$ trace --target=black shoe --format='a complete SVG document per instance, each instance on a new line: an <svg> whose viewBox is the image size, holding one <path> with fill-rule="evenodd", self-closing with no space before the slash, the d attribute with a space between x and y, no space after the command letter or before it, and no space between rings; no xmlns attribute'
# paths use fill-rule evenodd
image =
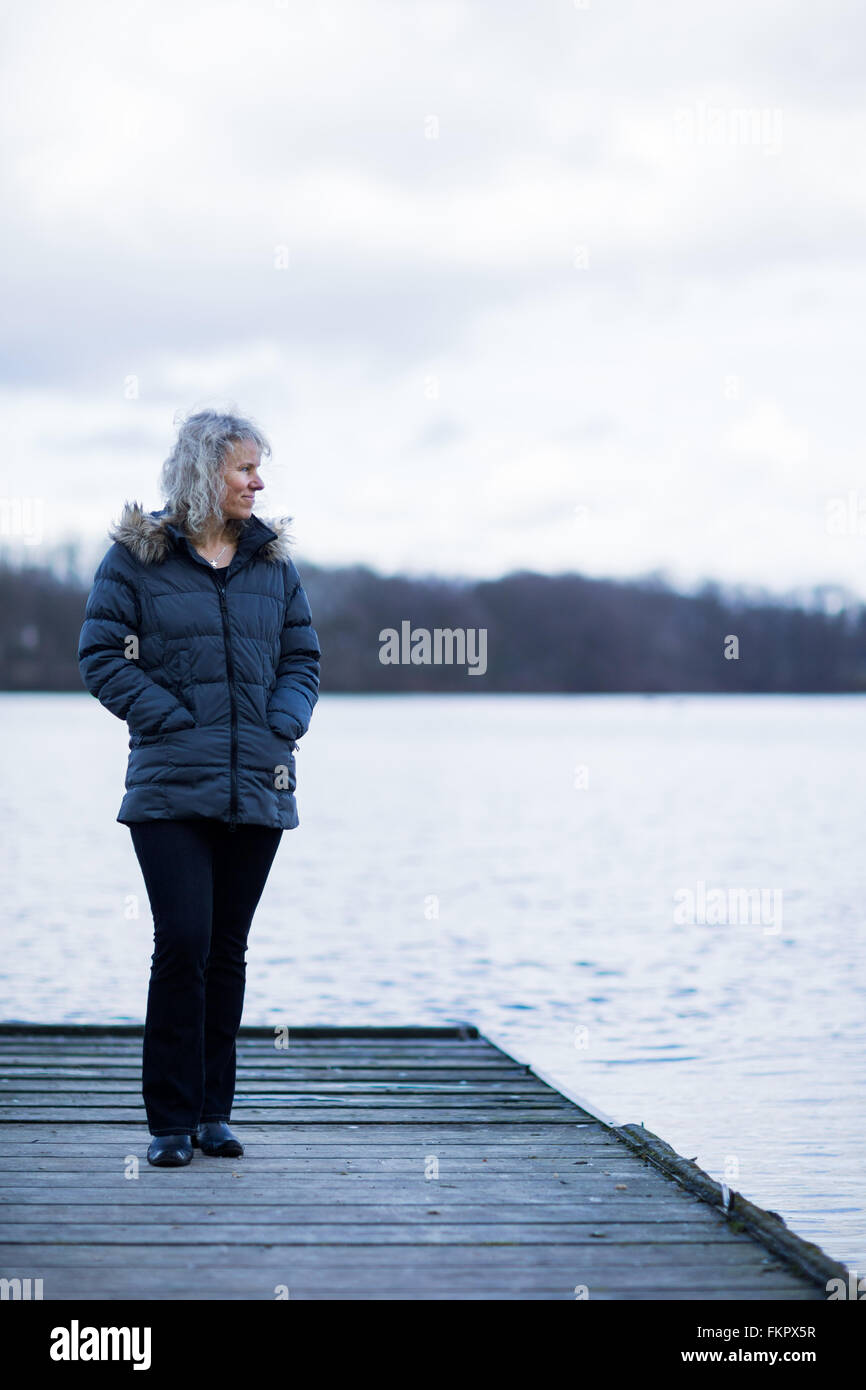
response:
<svg viewBox="0 0 866 1390"><path fill-rule="evenodd" d="M191 1137L189 1133L153 1136L147 1151L147 1161L156 1166L182 1166L191 1162L193 1155Z"/></svg>
<svg viewBox="0 0 866 1390"><path fill-rule="evenodd" d="M203 1154L224 1157L241 1157L244 1152L243 1146L224 1121L201 1122L191 1137L192 1146L201 1148Z"/></svg>

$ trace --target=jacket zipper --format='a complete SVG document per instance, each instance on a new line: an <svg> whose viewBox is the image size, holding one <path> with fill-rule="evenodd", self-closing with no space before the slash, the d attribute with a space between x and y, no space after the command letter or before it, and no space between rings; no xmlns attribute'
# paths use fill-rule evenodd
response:
<svg viewBox="0 0 866 1390"><path fill-rule="evenodd" d="M234 677L234 667L227 607L226 583L221 581L214 575L219 595L227 668L230 701L231 721L230 793L230 814L229 827L232 832L236 829L238 804L237 799L238 724Z"/></svg>
<svg viewBox="0 0 866 1390"><path fill-rule="evenodd" d="M232 832L237 826L238 797L237 792L238 735L238 725L234 675L234 666L227 606L227 589L228 571L234 563L234 559L226 568L226 579L221 581L217 570L211 566L209 562L195 552L187 540L187 548L190 555L196 562L207 567L213 578L218 590L223 631L230 701L231 721L230 792L230 814L229 827ZM256 552L254 551L242 559L239 569L252 558Z"/></svg>

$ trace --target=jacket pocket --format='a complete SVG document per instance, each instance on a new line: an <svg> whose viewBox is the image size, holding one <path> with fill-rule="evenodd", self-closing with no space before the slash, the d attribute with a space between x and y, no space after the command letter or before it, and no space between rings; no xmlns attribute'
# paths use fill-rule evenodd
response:
<svg viewBox="0 0 866 1390"><path fill-rule="evenodd" d="M134 748L163 743L178 733L182 733L198 727L197 722L186 724L179 729L172 729L167 731L163 728L159 732L151 734L134 734L130 740L130 748ZM185 704L179 702L180 706L188 713L191 719L195 722L195 717Z"/></svg>
<svg viewBox="0 0 866 1390"><path fill-rule="evenodd" d="M277 742L280 748L288 750L290 754L294 755L297 745L297 741L289 738L274 728L269 723L268 727L273 737Z"/></svg>

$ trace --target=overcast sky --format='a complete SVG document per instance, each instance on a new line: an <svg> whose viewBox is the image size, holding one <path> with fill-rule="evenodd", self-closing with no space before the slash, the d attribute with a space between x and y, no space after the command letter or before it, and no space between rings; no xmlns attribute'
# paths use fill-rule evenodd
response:
<svg viewBox="0 0 866 1390"><path fill-rule="evenodd" d="M37 513L44 546L77 535L96 543L127 497L159 507L158 470L171 445L176 411L230 403L255 417L275 446L257 511L293 514L298 560L370 563L381 570L494 576L515 567L631 578L658 569L687 589L708 578L784 591L815 583L841 584L866 598L866 484L861 409L866 315L864 16L854 1L733 0L649 5L633 0L511 0L199 4L178 1L33 3L8 8L2 37L3 361L4 452L0 484L7 547Z"/></svg>

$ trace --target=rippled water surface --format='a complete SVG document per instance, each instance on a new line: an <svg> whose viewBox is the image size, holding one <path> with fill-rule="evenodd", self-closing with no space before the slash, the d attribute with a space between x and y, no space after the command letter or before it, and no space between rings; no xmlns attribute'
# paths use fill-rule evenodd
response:
<svg viewBox="0 0 866 1390"><path fill-rule="evenodd" d="M865 702L858 697L471 697L322 697L297 757L300 828L285 833L250 937L245 1023L432 1023L468 1019L608 1118L645 1125L720 1180L784 1216L790 1227L862 1273L866 1272L863 1152L866 1085ZM0 812L4 894L0 1018L45 1021L142 1021L152 945L149 907L128 830L116 822L127 755L127 728L83 694L0 697L4 748ZM701 885L724 894L723 920L681 920L680 904ZM765 890L749 917L731 922L731 890Z"/></svg>

